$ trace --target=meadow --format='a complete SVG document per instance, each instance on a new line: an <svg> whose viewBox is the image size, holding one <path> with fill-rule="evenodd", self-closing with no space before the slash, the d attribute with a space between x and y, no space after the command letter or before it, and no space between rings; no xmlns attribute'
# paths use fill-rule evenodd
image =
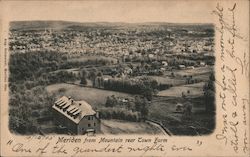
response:
<svg viewBox="0 0 250 157"><path fill-rule="evenodd" d="M157 135L163 135L163 132L158 128L157 127L145 122L131 122L119 120L102 120L102 122L101 129L103 134L110 134L115 135L120 134L118 135L125 134L136 134Z"/></svg>
<svg viewBox="0 0 250 157"><path fill-rule="evenodd" d="M200 82L198 83L185 85L175 86L170 88L166 90L159 91L158 96L164 96L177 97L181 97L183 93L184 94L187 96L195 97L202 96L203 94L203 87L205 83L206 82Z"/></svg>
<svg viewBox="0 0 250 157"><path fill-rule="evenodd" d="M77 85L75 85L64 83L58 83L60 84L55 84L47 86L46 89L49 93L53 93L57 95L57 97L64 96L62 95L71 96L73 99L78 100L84 100L90 104L94 107L101 107L105 104L107 96L111 96L114 95L120 97L131 97L131 95L129 94L113 91L111 91L100 89L84 87L81 87Z"/></svg>

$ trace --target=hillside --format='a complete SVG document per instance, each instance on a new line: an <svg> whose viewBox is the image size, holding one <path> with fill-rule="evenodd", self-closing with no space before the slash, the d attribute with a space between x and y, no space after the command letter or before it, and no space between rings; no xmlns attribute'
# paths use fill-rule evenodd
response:
<svg viewBox="0 0 250 157"><path fill-rule="evenodd" d="M68 29L79 29L89 27L114 27L118 28L129 27L134 27L132 28L139 27L141 28L146 27L167 27L165 26L172 28L178 27L179 28L185 28L187 29L191 28L196 29L208 29L214 26L211 24L200 24L196 23L184 24L173 23L161 22L155 22L135 23L114 22L81 22L61 21L13 21L11 22L10 23L10 30L26 31L31 30L43 30L46 28L50 28L55 30Z"/></svg>

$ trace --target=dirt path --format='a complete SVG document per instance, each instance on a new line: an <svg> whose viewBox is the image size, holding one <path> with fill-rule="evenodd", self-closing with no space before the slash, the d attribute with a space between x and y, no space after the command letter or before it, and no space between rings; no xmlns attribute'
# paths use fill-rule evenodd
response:
<svg viewBox="0 0 250 157"><path fill-rule="evenodd" d="M164 127L159 124L150 120L146 120L146 122L158 128L162 131L164 135L168 136L172 136L172 134L168 129L164 128L162 128Z"/></svg>

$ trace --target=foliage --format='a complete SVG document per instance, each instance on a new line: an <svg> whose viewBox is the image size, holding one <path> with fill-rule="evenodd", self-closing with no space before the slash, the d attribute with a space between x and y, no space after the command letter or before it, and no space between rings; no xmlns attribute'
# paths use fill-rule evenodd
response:
<svg viewBox="0 0 250 157"><path fill-rule="evenodd" d="M104 81L104 89L110 90L123 92L133 94L140 94L144 96L149 100L153 99L152 98L152 95L157 92L158 85L157 81L148 79L149 78L143 78L143 79L135 81L129 80L112 80L110 79L106 81Z"/></svg>
<svg viewBox="0 0 250 157"><path fill-rule="evenodd" d="M214 73L210 73L212 74L210 75L208 83L205 84L203 88L204 94L204 102L206 107L206 111L211 112L215 111L215 85L214 83L215 79Z"/></svg>
<svg viewBox="0 0 250 157"><path fill-rule="evenodd" d="M26 53L15 53L10 55L10 57L9 66L11 75L10 76L10 82L22 81L26 81L28 80L32 81L39 76L40 76L44 73L51 71L57 70L58 69L60 64L62 64L65 57L61 54L54 52L38 52L36 53L28 52Z"/></svg>
<svg viewBox="0 0 250 157"><path fill-rule="evenodd" d="M108 96L106 102L105 107L110 108L116 109L116 108L129 111L130 112L134 112L141 113L138 115L140 119L144 120L147 116L149 111L148 110L148 106L146 98L142 98L138 96L135 96L134 100L129 99L125 98L118 98L113 95L112 96ZM116 119L121 119L125 117L123 116L119 117L116 117ZM124 119L122 120L126 120L128 119Z"/></svg>
<svg viewBox="0 0 250 157"><path fill-rule="evenodd" d="M54 96L48 94L44 88L44 87L40 86L33 88L30 90L26 89L24 86L20 85L15 85L16 89L12 89L10 96L11 95L9 102L10 107L9 112L9 128L11 132L19 133L22 134L26 134L37 133L39 129L39 127L36 120L41 114L41 116L45 116L45 115L42 114L47 114L46 117L47 115L48 116L50 112L50 108L54 101ZM39 112L43 110L43 112Z"/></svg>
<svg viewBox="0 0 250 157"><path fill-rule="evenodd" d="M108 107L104 108L101 108L100 110L100 114L101 118L106 119L118 119L122 120L133 121L135 122L140 121L140 116L139 112L134 112L130 110L130 111L123 108L115 108Z"/></svg>
<svg viewBox="0 0 250 157"><path fill-rule="evenodd" d="M86 85L87 83L87 76L88 74L86 70L84 68L82 71L81 69L80 83L81 84Z"/></svg>

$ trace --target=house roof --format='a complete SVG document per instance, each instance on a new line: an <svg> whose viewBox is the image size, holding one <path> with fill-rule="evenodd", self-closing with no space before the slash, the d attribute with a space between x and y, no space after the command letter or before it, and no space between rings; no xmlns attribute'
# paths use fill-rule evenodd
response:
<svg viewBox="0 0 250 157"><path fill-rule="evenodd" d="M86 116L95 115L96 113L92 108L87 102L82 100L83 101L74 101L72 98L64 96L55 101L55 102L52 107L55 110L62 114L69 119L75 123L79 123L82 118Z"/></svg>

